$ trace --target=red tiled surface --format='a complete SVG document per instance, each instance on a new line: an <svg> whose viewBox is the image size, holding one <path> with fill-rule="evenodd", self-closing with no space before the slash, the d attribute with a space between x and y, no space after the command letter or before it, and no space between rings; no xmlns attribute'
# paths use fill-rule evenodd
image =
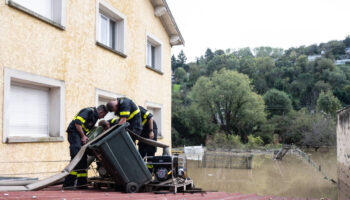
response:
<svg viewBox="0 0 350 200"><path fill-rule="evenodd" d="M224 192L217 192L197 193L191 194L187 193L167 194L141 193L135 193L131 194L112 191L96 190L91 189L87 190L77 190L73 191L69 190L62 191L60 186L52 186L39 191L11 192L0 192L0 200L34 200L32 199L41 200L126 200L130 199L137 200L196 200L200 199L219 200L295 200L298 198L290 198L267 196L258 196L254 194L226 193Z"/></svg>

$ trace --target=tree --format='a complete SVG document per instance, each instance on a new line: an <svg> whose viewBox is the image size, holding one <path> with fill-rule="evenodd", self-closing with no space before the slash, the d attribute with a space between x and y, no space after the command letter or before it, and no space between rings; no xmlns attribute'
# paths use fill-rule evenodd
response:
<svg viewBox="0 0 350 200"><path fill-rule="evenodd" d="M175 74L176 79L178 83L181 83L185 81L186 77L186 71L181 67L180 67L176 69Z"/></svg>
<svg viewBox="0 0 350 200"><path fill-rule="evenodd" d="M204 58L205 58L206 62L209 62L214 56L214 54L210 48L206 48L208 49L206 50Z"/></svg>
<svg viewBox="0 0 350 200"><path fill-rule="evenodd" d="M329 114L335 117L336 113L337 110L341 108L341 104L339 100L333 95L331 91L327 91L326 93L322 92L321 93L317 101L317 108L318 110L326 113L327 114Z"/></svg>
<svg viewBox="0 0 350 200"><path fill-rule="evenodd" d="M251 87L249 78L247 76L234 71L233 71L223 69L218 72L216 72L210 77L202 77L198 79L190 94L193 100L197 103L199 108L208 113L210 113L214 121L222 127L220 128L228 134L239 134L243 140L246 140L248 134L253 133L256 128L265 121L266 117L264 110L264 103L262 97L253 92Z"/></svg>
<svg viewBox="0 0 350 200"><path fill-rule="evenodd" d="M272 90L267 91L264 96L264 100L266 105L266 108L271 115L271 116L276 115L280 115L288 113L292 108L292 103L290 99L286 93L282 91L279 91L275 89L270 89Z"/></svg>
<svg viewBox="0 0 350 200"><path fill-rule="evenodd" d="M334 40L335 41L330 41L325 44L325 55L327 58L334 59L334 58L336 59L341 55L345 54L345 50L346 46L345 45L342 41L338 41Z"/></svg>
<svg viewBox="0 0 350 200"><path fill-rule="evenodd" d="M334 121L330 118L318 113L310 117L313 119L310 128L310 130L304 132L303 135L303 145L304 145L308 147L313 147L317 151L319 147L324 146L334 146L336 142L336 126Z"/></svg>
<svg viewBox="0 0 350 200"><path fill-rule="evenodd" d="M216 56L208 62L207 67L207 75L209 75L213 73L214 71L218 71L224 68L227 69L237 69L238 67L238 61L235 56L222 54L223 55L218 55Z"/></svg>
<svg viewBox="0 0 350 200"><path fill-rule="evenodd" d="M208 135L212 135L218 130L218 126L212 122L211 114L198 109L194 104L189 105L185 102L187 101L186 97L183 93L175 92L172 95L172 143L174 147L186 145L197 145L204 144L205 140Z"/></svg>
<svg viewBox="0 0 350 200"><path fill-rule="evenodd" d="M343 40L343 44L344 43L346 47L350 47L350 35L349 35Z"/></svg>
<svg viewBox="0 0 350 200"><path fill-rule="evenodd" d="M178 55L177 58L177 63L178 67L181 67L185 69L185 71L189 71L189 66L186 64L187 58L183 51L184 50L181 50Z"/></svg>
<svg viewBox="0 0 350 200"><path fill-rule="evenodd" d="M244 47L246 48L242 48L237 51L236 51L233 53L236 57L241 58L250 57L254 57L254 56L249 47Z"/></svg>
<svg viewBox="0 0 350 200"><path fill-rule="evenodd" d="M177 61L176 57L173 55L172 54L171 61L171 66L173 73L176 69L178 64Z"/></svg>

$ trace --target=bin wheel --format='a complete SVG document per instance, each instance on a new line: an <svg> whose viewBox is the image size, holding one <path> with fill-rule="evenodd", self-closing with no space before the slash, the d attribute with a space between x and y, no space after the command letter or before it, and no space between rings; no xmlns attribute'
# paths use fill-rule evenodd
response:
<svg viewBox="0 0 350 200"><path fill-rule="evenodd" d="M129 193L137 193L139 190L139 186L138 184L134 182L131 182L127 184L126 187L126 192Z"/></svg>

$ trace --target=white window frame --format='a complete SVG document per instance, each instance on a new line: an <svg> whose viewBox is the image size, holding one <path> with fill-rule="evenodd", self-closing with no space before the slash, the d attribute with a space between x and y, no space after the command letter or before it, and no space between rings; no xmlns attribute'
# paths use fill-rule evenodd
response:
<svg viewBox="0 0 350 200"><path fill-rule="evenodd" d="M145 62L147 67L154 69L160 72L162 72L163 54L163 45L161 41L156 37L153 35L149 33L146 33L146 47ZM149 43L153 46L155 47L155 66L153 66L149 65L148 60L148 45Z"/></svg>
<svg viewBox="0 0 350 200"><path fill-rule="evenodd" d="M125 15L123 14L111 5L103 0L99 0L97 1L96 10L96 40L98 44L103 44L101 45L105 46L111 50L119 52L125 55L126 53L126 24L127 24ZM114 50L113 48L109 46L109 27L108 29L107 45L102 43L100 39L100 25L101 21L100 20L100 16L101 14L105 17L109 19L108 21L109 22L109 20L113 20L116 24L116 36L117 34L116 43L116 47Z"/></svg>
<svg viewBox="0 0 350 200"><path fill-rule="evenodd" d="M102 97L102 98L114 100L120 97L125 97L125 95L120 94L104 90L96 88L95 94L96 92L96 97L95 101L96 103L96 107L99 106L99 98ZM98 125L98 122L97 123Z"/></svg>
<svg viewBox="0 0 350 200"><path fill-rule="evenodd" d="M150 107L155 108L160 110L160 122L158 121L156 121L158 130L158 138L160 139L164 138L163 133L163 105L161 104L151 102L147 101L145 103L145 107L148 111L148 107Z"/></svg>
<svg viewBox="0 0 350 200"><path fill-rule="evenodd" d="M63 30L65 29L66 23L66 10L67 0L51 0L52 2L52 13L51 17L40 15L42 14L36 13L38 12L29 8L28 8L17 1L15 0L5 0L6 4L17 9L22 11L32 16L39 18L39 19L59 28Z"/></svg>
<svg viewBox="0 0 350 200"><path fill-rule="evenodd" d="M5 67L4 70L4 91L3 130L3 143L9 143L32 142L49 142L64 141L65 131L65 85L64 81L54 79L33 74L12 69ZM49 91L50 99L50 107L49 132L47 137L16 136L12 136L9 132L10 126L10 118L9 120L10 112L10 104L11 82L19 83L23 85L34 86L38 86L50 88L50 93Z"/></svg>

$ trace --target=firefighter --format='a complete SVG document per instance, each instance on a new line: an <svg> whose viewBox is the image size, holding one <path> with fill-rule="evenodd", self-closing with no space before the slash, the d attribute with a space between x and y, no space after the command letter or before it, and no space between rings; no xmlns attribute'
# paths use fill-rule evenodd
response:
<svg viewBox="0 0 350 200"><path fill-rule="evenodd" d="M156 122L154 121L152 113L151 113L147 110L141 106L139 106L140 112L141 112L141 116L143 128L141 135L141 136L145 138L150 139L157 141L157 137L158 131ZM141 142L138 143L139 148L139 152L142 157L149 156L154 156L156 151L156 147L145 144Z"/></svg>
<svg viewBox="0 0 350 200"><path fill-rule="evenodd" d="M140 111L138 107L132 100L128 98L123 97L121 98L117 98L116 100L108 102L107 104L107 108L109 112L114 112L117 117L119 117L119 121L118 124L124 124L125 122L129 122L130 126L129 124L128 130L129 128L130 130L138 135L140 135L142 131L142 127L141 116Z"/></svg>
<svg viewBox="0 0 350 200"><path fill-rule="evenodd" d="M101 105L96 108L94 107L88 107L81 110L79 112L73 119L69 125L67 129L70 152L71 160L76 156L80 149L82 145L84 145L88 142L88 138L85 134L89 132L89 130L93 128L98 119L104 118L107 113L107 109L106 109L105 105ZM87 157L86 153L76 166L65 179L63 186L63 188L70 189L77 187L82 189L87 188L86 184L87 184ZM74 184L76 180L76 185Z"/></svg>

